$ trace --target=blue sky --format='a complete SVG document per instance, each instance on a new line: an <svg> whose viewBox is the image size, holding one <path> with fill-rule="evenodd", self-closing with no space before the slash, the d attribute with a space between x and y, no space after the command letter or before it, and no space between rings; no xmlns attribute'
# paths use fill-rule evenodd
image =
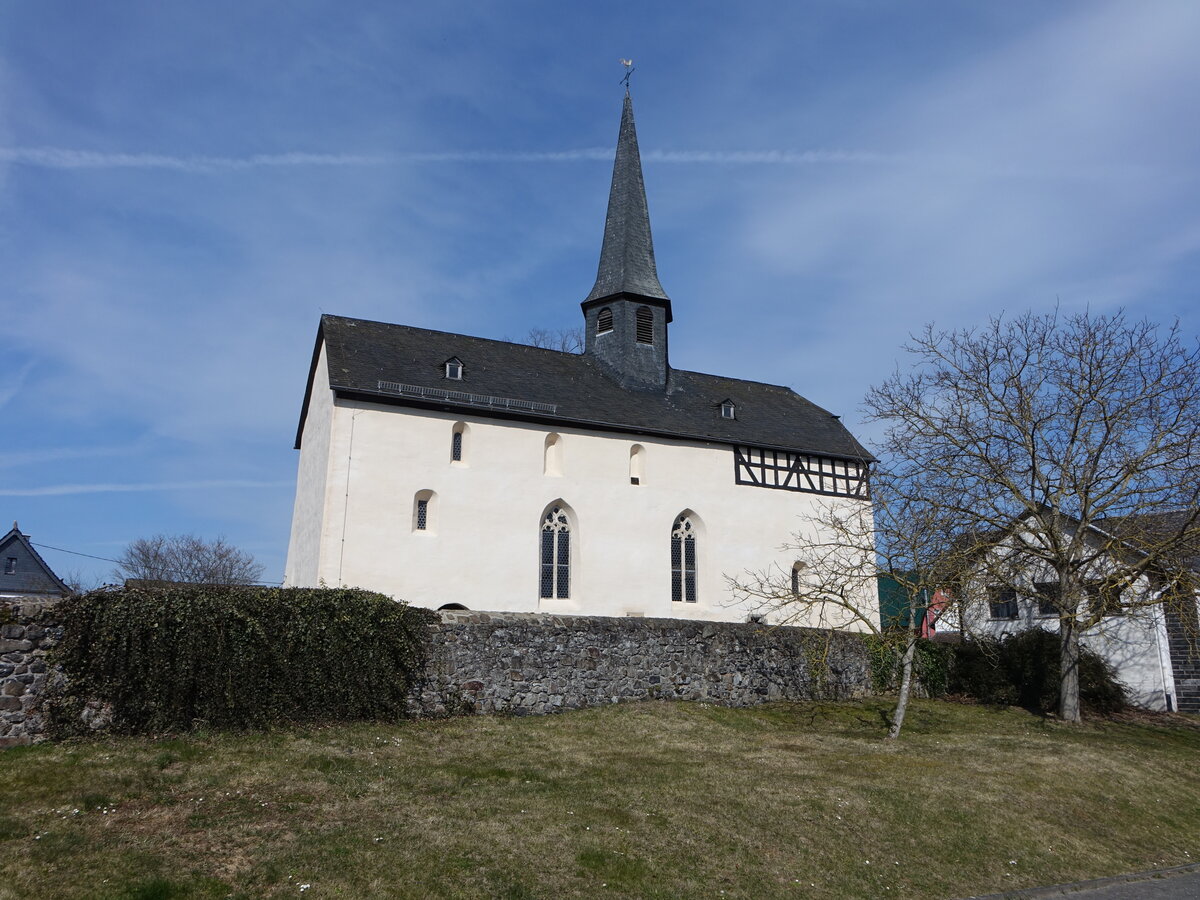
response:
<svg viewBox="0 0 1200 900"><path fill-rule="evenodd" d="M0 0L0 522L16 519L36 543L111 558L132 539L160 532L227 536L282 578L298 454L291 448L318 317L324 311L498 338L575 325L595 275L622 95L620 57L634 58L633 91L660 277L674 302L673 366L790 385L855 428L862 394L895 368L904 336L926 324L971 326L1000 311L1125 308L1196 335L1200 305L1200 4L1193 2L663 2L640 4L537 2L77 2ZM43 548L56 571L103 577L112 565Z"/></svg>

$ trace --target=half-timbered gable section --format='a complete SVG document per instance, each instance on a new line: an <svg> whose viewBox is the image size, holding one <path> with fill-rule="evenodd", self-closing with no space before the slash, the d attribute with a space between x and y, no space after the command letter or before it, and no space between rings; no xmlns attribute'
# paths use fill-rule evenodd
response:
<svg viewBox="0 0 1200 900"><path fill-rule="evenodd" d="M736 484L808 493L869 499L868 462L866 458L852 459L837 458L808 453L799 453L740 445L734 448L735 478Z"/></svg>

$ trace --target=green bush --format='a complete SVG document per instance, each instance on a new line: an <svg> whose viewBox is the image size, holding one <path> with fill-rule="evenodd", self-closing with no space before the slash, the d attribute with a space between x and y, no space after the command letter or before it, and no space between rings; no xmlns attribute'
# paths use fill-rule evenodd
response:
<svg viewBox="0 0 1200 900"><path fill-rule="evenodd" d="M253 728L280 722L403 717L408 686L422 663L429 613L365 590L237 587L168 584L93 592L64 601L57 609L65 631L55 657L69 678L65 694L52 706L51 727L59 735L79 729L79 712L88 700L111 704L114 730L133 733L177 732L202 725L219 728Z"/></svg>
<svg viewBox="0 0 1200 900"><path fill-rule="evenodd" d="M1030 629L1001 639L977 639L953 646L953 655L947 681L947 692L967 695L985 703L1001 705L1017 705L1047 713L1058 709L1060 669L1060 635L1041 629ZM1126 692L1117 681L1111 667L1097 654L1080 646L1080 702L1085 711L1104 714L1122 710L1127 704Z"/></svg>

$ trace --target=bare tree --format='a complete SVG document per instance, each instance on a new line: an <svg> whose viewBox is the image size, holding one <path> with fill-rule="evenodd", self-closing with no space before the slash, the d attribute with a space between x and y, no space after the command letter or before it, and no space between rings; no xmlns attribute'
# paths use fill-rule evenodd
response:
<svg viewBox="0 0 1200 900"><path fill-rule="evenodd" d="M260 578L264 569L250 553L238 549L221 537L209 541L194 535L169 536L160 534L149 538L138 539L130 543L118 559L118 567L112 574L119 580L127 578L146 580L229 585L256 583Z"/></svg>
<svg viewBox="0 0 1200 900"><path fill-rule="evenodd" d="M584 330L580 327L565 329L552 329L532 328L521 342L536 347L555 350L570 353L581 353L584 348Z"/></svg>
<svg viewBox="0 0 1200 900"><path fill-rule="evenodd" d="M748 599L774 622L820 628L827 631L850 630L874 634L885 654L899 656L899 688L887 736L890 741L899 738L913 687L916 649L921 623L939 586L957 567L958 546L942 520L936 505L921 497L911 498L892 490L890 473L878 470L872 474L872 502L828 498L819 502L818 511L785 547L798 560L790 572L771 570L748 573L730 582L739 599ZM887 580L903 599L897 621L885 624L880 618L880 580Z"/></svg>
<svg viewBox="0 0 1200 900"><path fill-rule="evenodd" d="M882 448L892 470L891 486L901 503L923 503L935 511L941 528L959 536L955 546L963 591L977 594L983 584L1028 590L1031 570L1054 587L1039 599L1058 619L1061 650L1060 717L1079 722L1079 640L1081 632L1100 625L1115 602L1126 610L1162 603L1200 541L1200 348L1185 346L1177 327L1161 329L1146 321L1130 322L1121 311L1109 316L1047 314L994 319L978 330L939 331L929 326L906 346L914 369L897 373L867 394L866 407L871 418L888 425Z"/></svg>

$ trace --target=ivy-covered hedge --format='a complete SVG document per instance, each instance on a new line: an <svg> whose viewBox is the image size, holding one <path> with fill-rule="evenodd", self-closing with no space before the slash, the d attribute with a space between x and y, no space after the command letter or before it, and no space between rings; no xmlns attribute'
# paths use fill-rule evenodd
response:
<svg viewBox="0 0 1200 900"><path fill-rule="evenodd" d="M55 657L68 677L66 693L52 704L51 728L60 735L79 729L81 709L91 700L112 706L112 730L131 733L180 732L200 725L218 728L254 728L281 722L403 717L407 688L424 660L426 626L434 614L365 590L202 586L169 584L97 591L67 600L56 609L65 631Z"/></svg>

